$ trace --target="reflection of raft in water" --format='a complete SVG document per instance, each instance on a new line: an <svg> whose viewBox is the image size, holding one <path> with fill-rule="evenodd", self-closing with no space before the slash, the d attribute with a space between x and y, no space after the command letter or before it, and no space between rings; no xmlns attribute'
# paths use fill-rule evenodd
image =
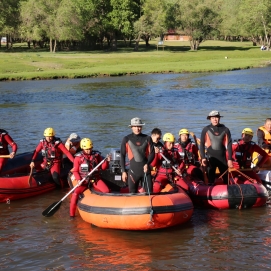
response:
<svg viewBox="0 0 271 271"><path fill-rule="evenodd" d="M106 194L97 192L92 189L85 191L82 198L78 201L78 210L83 220L99 227L106 228L132 230L149 230L163 228L183 224L191 218L193 211L193 205L190 199L181 188L177 187L173 188L169 184L168 188L172 191L155 194L140 193L136 194L124 193L110 193Z"/></svg>

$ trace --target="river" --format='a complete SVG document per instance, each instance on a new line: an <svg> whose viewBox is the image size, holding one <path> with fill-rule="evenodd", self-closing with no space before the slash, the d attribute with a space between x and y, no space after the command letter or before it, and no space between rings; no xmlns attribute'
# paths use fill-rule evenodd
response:
<svg viewBox="0 0 271 271"><path fill-rule="evenodd" d="M146 124L142 132L149 133L155 127L161 128L163 133L172 132L177 138L180 128L187 128L199 137L202 128L210 122L205 118L211 110L219 110L222 116L221 122L230 128L233 139L238 139L244 127L250 127L255 131L267 117L271 117L270 103L271 83L271 67L255 69L217 73L187 74L151 74L138 76L59 80L0 82L1 101L0 99L1 128L7 130L19 146L18 153L34 150L47 127L53 127L64 142L70 133L76 132L82 137L90 137L94 143L94 149L100 150L105 155L112 148L119 148L123 136L130 133L129 123L131 118L139 116ZM184 225L174 228L148 232L135 232L100 229L85 223L78 215L74 221L69 221L69 199L64 201L59 211L53 217L45 218L40 214L50 204L61 199L68 190L49 192L40 196L0 205L1 218L0 223L0 270L163 270L271 270L271 264L271 218L269 205L261 208L244 210L213 210L195 209L192 219Z"/></svg>

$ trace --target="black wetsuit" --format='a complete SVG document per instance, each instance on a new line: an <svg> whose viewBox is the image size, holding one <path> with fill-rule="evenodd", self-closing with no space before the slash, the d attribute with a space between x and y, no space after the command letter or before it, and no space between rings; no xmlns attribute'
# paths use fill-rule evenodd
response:
<svg viewBox="0 0 271 271"><path fill-rule="evenodd" d="M122 172L126 171L125 170L125 159L127 154L130 163L130 167L128 173L128 184L130 193L137 193L138 189L139 182L142 181L144 188L146 192L153 192L153 186L151 177L149 168L146 176L146 180L144 180L145 174L143 170L144 164L148 164L148 169L151 163L154 158L154 150L152 140L148 135L142 134L136 135L133 133L124 137L121 146L121 156L120 160Z"/></svg>
<svg viewBox="0 0 271 271"><path fill-rule="evenodd" d="M226 149L228 152L229 161L232 157L232 143L231 134L228 128L221 124L214 126L211 124L203 128L201 135L200 152L202 159L207 159L209 162L209 168L208 172L209 174L208 178L210 183L214 183L215 179L215 174L217 166L222 175L228 168L226 156ZM224 183L227 184L228 182L228 174L224 174L223 177ZM206 148L206 154L205 151L205 146Z"/></svg>

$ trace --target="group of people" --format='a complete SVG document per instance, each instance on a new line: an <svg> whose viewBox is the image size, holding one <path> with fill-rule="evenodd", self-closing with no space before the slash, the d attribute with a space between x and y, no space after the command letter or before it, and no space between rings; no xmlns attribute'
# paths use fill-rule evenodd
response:
<svg viewBox="0 0 271 271"><path fill-rule="evenodd" d="M200 139L198 139L184 127L179 132L179 138L176 142L174 135L170 133L165 133L163 137L164 144L159 141L163 138L161 130L157 128L153 129L151 136L142 133L142 129L145 124L140 118L132 118L130 126L133 132L124 138L121 145L121 160L122 180L128 183L130 193L137 193L140 182L145 191L154 192L160 192L166 185L166 184L181 177L189 175L196 179L204 181L204 173L206 173L209 185L214 185L216 178L218 169L223 179L223 184L228 184L228 169L234 168L238 170L231 173L234 177L243 169L251 169L245 172L247 176L260 182L261 181L257 173L262 165L269 159L269 155L271 148L271 118L267 118L263 126L259 127L257 131L258 144L252 141L254 133L251 128L244 128L241 133L241 138L233 142L231 136L230 130L224 125L219 122L222 117L218 111L214 110L208 114L207 118L211 123L202 129ZM253 153L258 153L258 158L255 167L251 167L253 160ZM128 157L130 163L130 167L127 173L125 166L126 157ZM194 142L191 140L190 135L193 135Z"/></svg>
<svg viewBox="0 0 271 271"><path fill-rule="evenodd" d="M221 116L219 112L215 110L208 114L207 118L211 123L203 128L200 139L196 138L188 129L182 128L179 132L179 137L177 141L172 133L165 133L162 139L162 131L158 128L153 129L150 136L142 133L142 129L145 124L139 117L131 119L130 127L132 132L123 138L120 149L120 162L122 181L128 183L129 193L138 193L140 183L146 192L159 192L169 183L188 175L196 179L204 181L205 173L208 177L208 185L214 185L217 167L222 175L224 184L228 184L228 174L223 174L230 168L243 169L252 169L245 174L261 183L256 171L268 160L271 149L271 118L267 118L263 126L259 127L257 131L258 144L252 141L254 133L251 128L244 128L238 141L232 142L230 130L224 125L220 123ZM100 192L108 193L109 189L100 177L100 171L108 168L111 157L109 155L97 170L89 174L103 159L100 153L93 150L93 144L90 138L80 138L75 132L70 135L65 144L57 137L53 128L46 128L44 132L44 138L40 140L33 154L30 168L35 167L35 163L38 153L42 152L43 160L39 168L50 171L53 179L58 187L63 187L63 183L60 177L61 165L67 163L71 165L73 176L78 182L85 177L85 181L76 189L72 195L70 207L70 216L74 218L78 196L88 188L90 183ZM16 155L17 145L6 130L0 130L0 173L8 158L12 158ZM255 151L259 155L256 166L251 168L252 155ZM129 159L129 170L125 168ZM9 152L8 144L13 149Z"/></svg>

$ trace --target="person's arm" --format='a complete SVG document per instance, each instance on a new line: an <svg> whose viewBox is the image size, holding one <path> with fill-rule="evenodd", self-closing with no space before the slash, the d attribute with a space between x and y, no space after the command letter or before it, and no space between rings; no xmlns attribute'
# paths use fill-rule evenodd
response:
<svg viewBox="0 0 271 271"><path fill-rule="evenodd" d="M74 160L74 157L73 156L66 148L62 142L58 144L57 147L58 148L60 149L62 153L64 153L71 162L75 161Z"/></svg>
<svg viewBox="0 0 271 271"><path fill-rule="evenodd" d="M257 152L258 154L262 156L262 158L260 159L258 159L258 163L254 166L256 167L260 167L259 168L269 159L269 155L261 148L257 145L255 144L253 147L253 152Z"/></svg>
<svg viewBox="0 0 271 271"><path fill-rule="evenodd" d="M227 141L226 139L227 144L226 149L227 147L227 155L228 153L227 161L228 161L227 163L229 168L233 168L232 150L232 139L231 134L229 129L227 127L226 133Z"/></svg>
<svg viewBox="0 0 271 271"><path fill-rule="evenodd" d="M147 158L148 158L147 163L148 166L150 166L155 157L155 152L153 143L151 137L150 138L149 136L148 141L149 154Z"/></svg>
<svg viewBox="0 0 271 271"><path fill-rule="evenodd" d="M271 147L270 145L265 143L264 134L264 132L262 130L258 129L257 132L258 144L261 148L266 149L270 149Z"/></svg>
<svg viewBox="0 0 271 271"><path fill-rule="evenodd" d="M74 161L73 162L73 174L76 180L79 181L82 179L79 172L80 166L80 157L75 157Z"/></svg>
<svg viewBox="0 0 271 271"><path fill-rule="evenodd" d="M11 137L7 134L5 135L4 136L4 140L11 146L12 150L12 152L10 154L10 158L12 158L16 155L17 149L17 145Z"/></svg>
<svg viewBox="0 0 271 271"><path fill-rule="evenodd" d="M205 150L205 136L207 131L207 127L205 127L202 131L200 139L200 155L202 160L205 159L206 159Z"/></svg>
<svg viewBox="0 0 271 271"><path fill-rule="evenodd" d="M31 160L30 166L32 169L35 165L34 162L38 154L42 149L42 141L40 141L40 142L37 146L34 152Z"/></svg>
<svg viewBox="0 0 271 271"><path fill-rule="evenodd" d="M121 172L125 172L126 155L126 145L127 139L128 138L124 137L121 144L120 154L120 158Z"/></svg>

